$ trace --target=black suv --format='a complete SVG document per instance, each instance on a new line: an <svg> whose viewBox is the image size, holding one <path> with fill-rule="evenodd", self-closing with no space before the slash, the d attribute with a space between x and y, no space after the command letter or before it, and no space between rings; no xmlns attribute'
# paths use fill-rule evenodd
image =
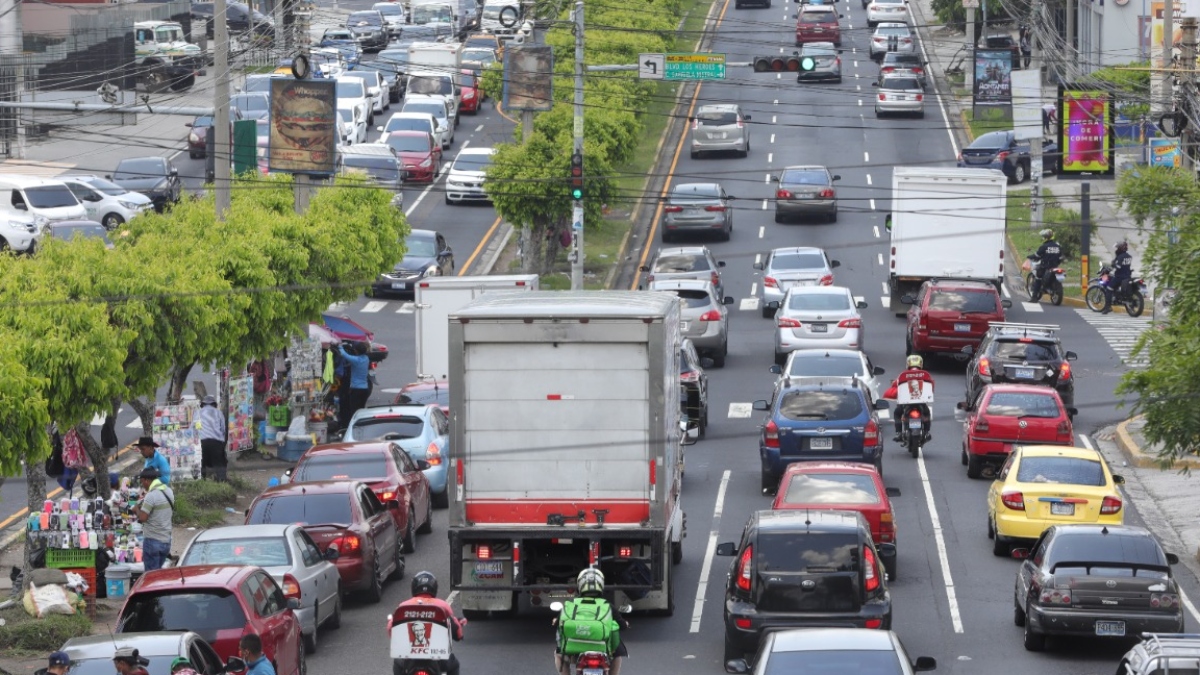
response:
<svg viewBox="0 0 1200 675"><path fill-rule="evenodd" d="M966 409L972 409L986 386L992 383L1010 383L1043 385L1056 388L1066 408L1074 406L1074 379L1070 362L1078 357L1073 351L1064 351L1058 336L1059 326L1049 325L1002 323L992 323L978 348L964 347L963 352L972 355L967 371L966 388Z"/></svg>
<svg viewBox="0 0 1200 675"><path fill-rule="evenodd" d="M739 541L719 544L716 555L735 556L730 569L724 609L725 631L724 661L739 659L757 650L761 636L768 630L802 627L835 626L881 629L891 628L892 604L881 554L887 546L894 552L894 544L873 544L869 526L860 513L847 511L763 511L752 514Z"/></svg>
<svg viewBox="0 0 1200 675"><path fill-rule="evenodd" d="M700 437L705 436L708 423L708 379L704 368L714 365L711 358L700 357L691 340L684 338L680 346L680 359L681 411L687 420L695 423Z"/></svg>

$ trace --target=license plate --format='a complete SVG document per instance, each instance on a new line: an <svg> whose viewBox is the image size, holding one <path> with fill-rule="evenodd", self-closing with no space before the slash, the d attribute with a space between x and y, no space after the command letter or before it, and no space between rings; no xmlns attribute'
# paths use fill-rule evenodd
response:
<svg viewBox="0 0 1200 675"><path fill-rule="evenodd" d="M681 323L680 321L680 327L681 331L685 332L688 331L690 323L686 321L682 321Z"/></svg>
<svg viewBox="0 0 1200 675"><path fill-rule="evenodd" d="M603 670L594 668L586 668L581 671L583 675L603 675Z"/></svg>
<svg viewBox="0 0 1200 675"><path fill-rule="evenodd" d="M828 332L828 326L825 324L810 324L810 328L811 332L818 333L824 333Z"/></svg>
<svg viewBox="0 0 1200 675"><path fill-rule="evenodd" d="M1095 625L1095 632L1097 636L1109 636L1122 637L1126 635L1125 622L1121 621L1097 621Z"/></svg>
<svg viewBox="0 0 1200 675"><path fill-rule="evenodd" d="M1066 502L1052 502L1050 511L1052 515L1061 516L1073 516L1075 513L1075 504Z"/></svg>
<svg viewBox="0 0 1200 675"><path fill-rule="evenodd" d="M923 426L922 421L914 419L909 421L908 425L909 429L916 430L921 430Z"/></svg>
<svg viewBox="0 0 1200 675"><path fill-rule="evenodd" d="M810 448L814 450L831 450L833 445L832 442L833 438L814 437L816 438L810 438Z"/></svg>
<svg viewBox="0 0 1200 675"><path fill-rule="evenodd" d="M475 562L475 572L477 576L484 577L498 577L503 575L503 563L498 561L491 561L487 562Z"/></svg>
<svg viewBox="0 0 1200 675"><path fill-rule="evenodd" d="M1066 276L1065 274L1056 274L1055 276L1058 282L1061 283L1065 282Z"/></svg>
<svg viewBox="0 0 1200 675"><path fill-rule="evenodd" d="M407 289L408 285L407 283L392 283L392 289L401 290Z"/></svg>
<svg viewBox="0 0 1200 675"><path fill-rule="evenodd" d="M1030 368L1018 368L1014 370L1014 377L1018 379L1033 379L1035 375L1034 369Z"/></svg>
<svg viewBox="0 0 1200 675"><path fill-rule="evenodd" d="M726 139L727 137L727 133L725 132L720 132L718 136L720 140L721 139Z"/></svg>
<svg viewBox="0 0 1200 675"><path fill-rule="evenodd" d="M970 332L971 328L971 325L966 323L957 323L953 325L956 332Z"/></svg>

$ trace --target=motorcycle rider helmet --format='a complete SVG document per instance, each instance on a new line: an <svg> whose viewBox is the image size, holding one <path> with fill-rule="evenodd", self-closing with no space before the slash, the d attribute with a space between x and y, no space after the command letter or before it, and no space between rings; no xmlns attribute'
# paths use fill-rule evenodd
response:
<svg viewBox="0 0 1200 675"><path fill-rule="evenodd" d="M907 367L911 369L919 369L923 367L923 360L921 356L913 354L907 357L906 362Z"/></svg>
<svg viewBox="0 0 1200 675"><path fill-rule="evenodd" d="M1125 253L1128 249L1128 243L1124 241L1120 241L1116 246L1114 251L1118 254Z"/></svg>
<svg viewBox="0 0 1200 675"><path fill-rule="evenodd" d="M412 594L414 597L424 595L432 597L437 597L438 589L438 582L436 577L432 572L426 571L422 571L414 575L411 584Z"/></svg>
<svg viewBox="0 0 1200 675"><path fill-rule="evenodd" d="M1040 231L1040 235L1043 240L1049 240L1053 238L1053 231L1050 229L1044 229Z"/></svg>
<svg viewBox="0 0 1200 675"><path fill-rule="evenodd" d="M581 571L577 577L577 589L580 596L587 597L597 597L603 594L605 581L603 573L597 569L589 567Z"/></svg>

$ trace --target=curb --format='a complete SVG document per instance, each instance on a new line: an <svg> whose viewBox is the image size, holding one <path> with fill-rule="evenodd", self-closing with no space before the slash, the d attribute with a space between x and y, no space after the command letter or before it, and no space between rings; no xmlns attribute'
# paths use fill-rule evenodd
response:
<svg viewBox="0 0 1200 675"><path fill-rule="evenodd" d="M1184 469L1200 469L1200 458L1193 459L1191 458L1179 459L1168 465L1155 456L1145 453L1128 429L1131 423L1141 420L1143 416L1135 416L1124 421L1117 425L1115 439L1119 447L1131 465L1141 468L1151 468L1179 470Z"/></svg>

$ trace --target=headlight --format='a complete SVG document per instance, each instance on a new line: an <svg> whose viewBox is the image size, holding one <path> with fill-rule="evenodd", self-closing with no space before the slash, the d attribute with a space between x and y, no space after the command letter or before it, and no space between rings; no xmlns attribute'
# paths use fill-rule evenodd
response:
<svg viewBox="0 0 1200 675"><path fill-rule="evenodd" d="M188 140L192 143L200 143L201 139L194 133L189 133Z"/></svg>
<svg viewBox="0 0 1200 675"><path fill-rule="evenodd" d="M10 228L18 230L25 230L31 233L35 233L40 225L38 224L32 224L21 221L12 220L7 222Z"/></svg>
<svg viewBox="0 0 1200 675"><path fill-rule="evenodd" d="M430 157L423 161L420 165L421 168L427 168L431 166L432 164L432 158Z"/></svg>
<svg viewBox="0 0 1200 675"><path fill-rule="evenodd" d="M140 205L129 201L118 200L118 204L124 208L131 210L137 210Z"/></svg>

